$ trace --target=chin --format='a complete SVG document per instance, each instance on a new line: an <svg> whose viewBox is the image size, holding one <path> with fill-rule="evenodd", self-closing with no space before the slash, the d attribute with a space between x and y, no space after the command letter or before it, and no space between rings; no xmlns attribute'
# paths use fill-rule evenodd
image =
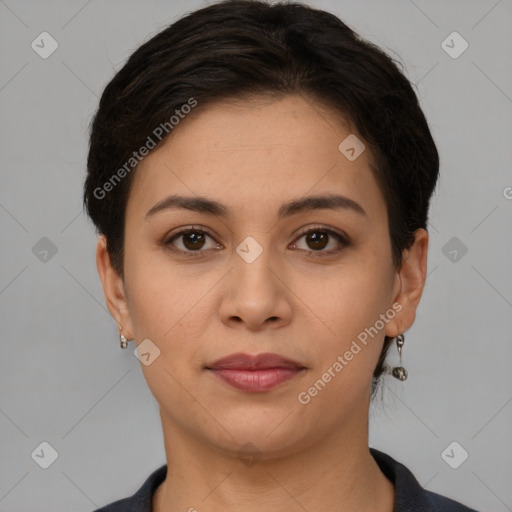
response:
<svg viewBox="0 0 512 512"><path fill-rule="evenodd" d="M210 438L210 442L218 445L222 449L238 454L241 450L256 451L266 458L275 458L288 455L301 446L306 446L314 441L309 437L315 437L318 432L317 428L318 420L311 422L301 416L301 410L297 408L277 406L256 406L246 407L227 409L225 414L217 414L217 420L229 433L217 424L215 437L211 438L211 432L203 433Z"/></svg>

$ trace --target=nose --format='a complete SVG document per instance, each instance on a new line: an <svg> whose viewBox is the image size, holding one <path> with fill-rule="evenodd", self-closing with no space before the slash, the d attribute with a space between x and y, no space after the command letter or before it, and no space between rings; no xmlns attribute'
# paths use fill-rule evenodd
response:
<svg viewBox="0 0 512 512"><path fill-rule="evenodd" d="M291 291L286 285L286 276L276 260L272 261L270 250L263 250L255 260L245 259L237 254L234 258L234 266L225 280L219 314L223 322L231 327L253 331L258 331L264 329L276 329L288 324L292 317Z"/></svg>

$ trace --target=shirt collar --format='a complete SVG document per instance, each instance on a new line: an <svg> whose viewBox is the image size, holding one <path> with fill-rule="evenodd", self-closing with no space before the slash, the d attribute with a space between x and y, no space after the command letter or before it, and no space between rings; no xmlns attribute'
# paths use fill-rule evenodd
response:
<svg viewBox="0 0 512 512"><path fill-rule="evenodd" d="M429 491L424 490L409 469L389 455L374 448L369 448L371 454L384 474L393 484L395 488L395 500L393 512L442 512L478 512L459 503ZM152 512L152 501L153 495L159 485L165 480L167 473L167 465L163 465L154 471L146 480L139 490L130 497L111 504L103 509L98 510L95 512Z"/></svg>

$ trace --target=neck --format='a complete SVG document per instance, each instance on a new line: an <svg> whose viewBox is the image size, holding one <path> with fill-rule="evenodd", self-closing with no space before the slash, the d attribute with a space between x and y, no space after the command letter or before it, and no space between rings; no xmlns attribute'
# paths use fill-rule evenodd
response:
<svg viewBox="0 0 512 512"><path fill-rule="evenodd" d="M162 415L167 459L167 477L157 490L153 498L153 512L191 511L210 512L221 510L227 512L243 510L247 512L281 512L293 510L327 510L349 512L364 510L370 512L393 512L394 487L381 471L378 465L369 452L367 424L365 429L340 428L334 435L322 438L307 448L279 458L267 458L264 453L260 459L242 463L236 453L219 452L216 448L193 439L188 434L173 427Z"/></svg>

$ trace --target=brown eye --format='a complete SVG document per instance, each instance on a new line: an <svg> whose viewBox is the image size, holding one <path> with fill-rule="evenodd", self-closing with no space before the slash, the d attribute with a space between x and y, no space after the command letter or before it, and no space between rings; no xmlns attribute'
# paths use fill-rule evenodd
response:
<svg viewBox="0 0 512 512"><path fill-rule="evenodd" d="M182 253L188 256L199 256L207 252L207 249L214 248L219 248L219 244L215 243L211 235L200 229L189 229L191 228L176 233L163 243L164 246L175 252ZM208 239L211 239L210 246L208 246Z"/></svg>
<svg viewBox="0 0 512 512"><path fill-rule="evenodd" d="M327 256L335 254L339 252L350 244L349 237L336 232L332 230L321 227L311 228L300 235L296 242L292 244L292 249L300 249L308 252L310 256L316 252L315 256ZM213 238L210 234L201 229L195 229L188 228L172 235L163 245L174 252L187 256L199 256L208 254L208 249L218 249L223 248ZM305 239L305 247L301 247L299 241ZM210 239L210 246L208 246L208 239Z"/></svg>
<svg viewBox="0 0 512 512"><path fill-rule="evenodd" d="M182 236L183 244L188 250L195 250L200 249L204 246L205 240L205 234L201 232L197 231L190 231L180 235Z"/></svg>
<svg viewBox="0 0 512 512"><path fill-rule="evenodd" d="M306 236L306 240L308 244L311 248L315 250L319 250L323 249L327 245L329 240L329 236L324 232L315 231L313 232L309 232Z"/></svg>
<svg viewBox="0 0 512 512"><path fill-rule="evenodd" d="M318 256L335 254L345 247L349 245L349 238L329 229L321 228L312 228L302 234L297 240L304 239L306 247L300 247L300 245L297 241L293 245L294 248L302 249L310 252L319 252ZM330 245L331 246L330 250L323 250Z"/></svg>

